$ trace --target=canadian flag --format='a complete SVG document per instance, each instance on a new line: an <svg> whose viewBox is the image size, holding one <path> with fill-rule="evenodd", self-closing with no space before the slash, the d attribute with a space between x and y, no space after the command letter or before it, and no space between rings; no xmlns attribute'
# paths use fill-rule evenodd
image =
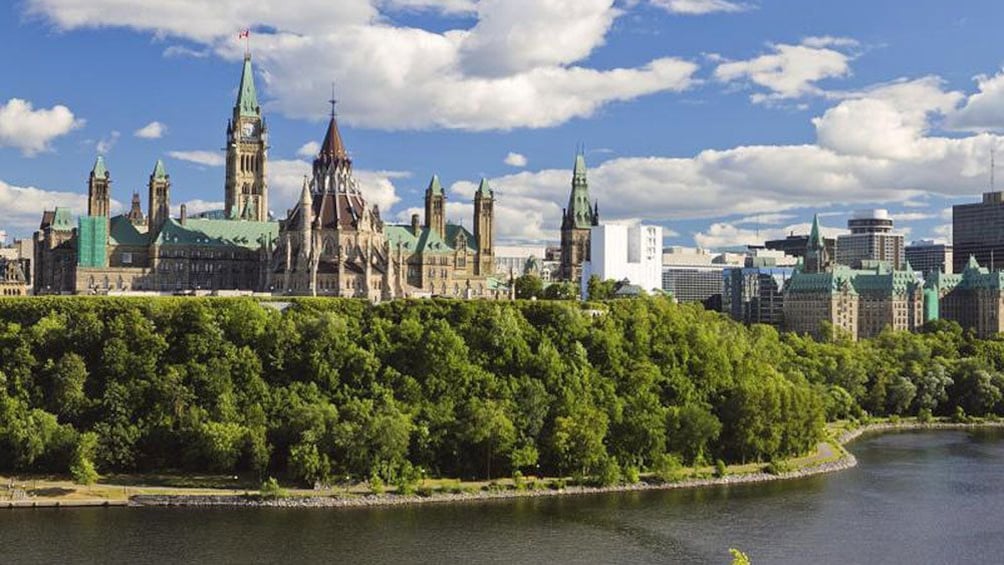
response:
<svg viewBox="0 0 1004 565"><path fill-rule="evenodd" d="M249 29L244 29L239 32L239 39L245 39L249 37L250 31Z"/></svg>

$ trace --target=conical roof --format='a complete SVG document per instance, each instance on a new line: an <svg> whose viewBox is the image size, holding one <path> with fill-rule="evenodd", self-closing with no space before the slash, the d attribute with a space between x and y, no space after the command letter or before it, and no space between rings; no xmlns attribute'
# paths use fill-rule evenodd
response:
<svg viewBox="0 0 1004 565"><path fill-rule="evenodd" d="M479 187L477 192L482 195L489 196L491 195L491 189L488 182L485 178L482 178L480 182Z"/></svg>
<svg viewBox="0 0 1004 565"><path fill-rule="evenodd" d="M427 189L431 194L435 195L439 195L443 194L443 189L438 176L434 174Z"/></svg>
<svg viewBox="0 0 1004 565"><path fill-rule="evenodd" d="M808 243L808 248L813 249L824 249L825 244L821 235L821 231L818 214L814 214L814 216Z"/></svg>
<svg viewBox="0 0 1004 565"><path fill-rule="evenodd" d="M158 159L155 165L153 173L153 178L159 180L167 178L166 168L162 160Z"/></svg>
<svg viewBox="0 0 1004 565"><path fill-rule="evenodd" d="M108 172L102 155L98 155L96 161L92 170L93 175L96 177L103 178L108 176Z"/></svg>
<svg viewBox="0 0 1004 565"><path fill-rule="evenodd" d="M253 77L253 71L250 56L245 56L242 73L238 93L238 97L236 103L236 108L240 116L256 117L260 117L260 109Z"/></svg>
<svg viewBox="0 0 1004 565"><path fill-rule="evenodd" d="M319 155L339 160L350 160L341 137L336 119L333 115L330 119L326 134L322 143Z"/></svg>

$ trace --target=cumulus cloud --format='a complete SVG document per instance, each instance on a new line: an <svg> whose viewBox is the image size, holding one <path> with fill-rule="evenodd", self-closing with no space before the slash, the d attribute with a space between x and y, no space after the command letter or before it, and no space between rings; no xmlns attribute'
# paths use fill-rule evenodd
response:
<svg viewBox="0 0 1004 565"><path fill-rule="evenodd" d="M954 128L967 131L1004 131L1004 70L994 75L978 75L975 79L978 91L967 97L961 107L948 118L947 125Z"/></svg>
<svg viewBox="0 0 1004 565"><path fill-rule="evenodd" d="M121 0L26 0L28 12L47 18L60 28L121 27L187 40L209 48L217 55L237 62L244 50L232 33L250 22L267 27L254 29L255 54L273 108L292 118L317 117L324 111L324 94L333 78L341 87L342 119L352 125L392 129L445 128L484 130L551 126L590 115L605 104L660 92L689 89L698 65L675 57L658 58L634 67L601 69L577 65L601 45L620 11L612 0L483 0L477 2L418 0L343 0L337 1L293 0L248 3L241 0L219 0L215 2L156 3L141 10L121 10ZM381 11L408 7L427 7L445 11L472 11L477 21L472 27L437 32L392 24Z"/></svg>
<svg viewBox="0 0 1004 565"><path fill-rule="evenodd" d="M120 132L116 131L112 131L109 135L99 140L95 145L96 152L103 155L108 154L116 144L120 137Z"/></svg>
<svg viewBox="0 0 1004 565"><path fill-rule="evenodd" d="M702 248L716 248L745 245L762 245L765 240L782 239L791 233L798 234L809 234L812 225L808 223L802 223L790 225L783 228L777 228L754 230L739 227L734 223L725 223L714 223L704 232L699 232L694 235L695 245ZM821 225L821 231L825 237L835 237L843 233L847 233L846 230Z"/></svg>
<svg viewBox="0 0 1004 565"><path fill-rule="evenodd" d="M653 5L664 9L672 13L690 15L700 15L717 12L739 12L749 9L750 6L727 0L650 0Z"/></svg>
<svg viewBox="0 0 1004 565"><path fill-rule="evenodd" d="M751 100L760 103L797 98L808 95L815 95L823 92L817 83L825 79L847 77L851 71L849 62L854 56L836 49L858 45L853 39L828 37L809 37L797 45L785 44L769 44L771 52L746 60L724 62L718 65L714 72L714 78L723 83L742 82L764 88L767 92L756 92L751 95Z"/></svg>
<svg viewBox="0 0 1004 565"><path fill-rule="evenodd" d="M191 150L189 151L169 151L168 154L172 158L201 165L214 167L225 165L225 157L221 152L201 150Z"/></svg>
<svg viewBox="0 0 1004 565"><path fill-rule="evenodd" d="M747 216L731 222L734 225L754 224L765 225L773 225L780 224L795 217L793 214L771 213L761 214L753 216Z"/></svg>
<svg viewBox="0 0 1004 565"><path fill-rule="evenodd" d="M316 141L311 141L304 144L298 149L296 154L301 157L310 158L314 157L318 155L320 150L320 143Z"/></svg>
<svg viewBox="0 0 1004 565"><path fill-rule="evenodd" d="M153 121L134 132L134 136L143 139L159 139L166 133L167 127L162 123L157 121Z"/></svg>
<svg viewBox="0 0 1004 565"><path fill-rule="evenodd" d="M50 149L50 142L55 139L83 126L84 120L76 118L69 108L63 105L56 105L48 109L35 109L30 101L13 98L0 106L0 147L10 147L18 149L26 156L32 156Z"/></svg>
<svg viewBox="0 0 1004 565"><path fill-rule="evenodd" d="M47 209L51 210L58 206L68 208L75 214L85 214L87 207L87 195L82 193L42 189L35 187L23 187L11 185L0 179L0 210L3 210L3 227L13 235L18 233L26 235L38 228L43 211ZM112 210L121 210L121 203L112 200Z"/></svg>
<svg viewBox="0 0 1004 565"><path fill-rule="evenodd" d="M504 162L507 165L514 167L522 168L527 166L528 161L526 157L522 154L513 152L509 152L507 156L505 157Z"/></svg>

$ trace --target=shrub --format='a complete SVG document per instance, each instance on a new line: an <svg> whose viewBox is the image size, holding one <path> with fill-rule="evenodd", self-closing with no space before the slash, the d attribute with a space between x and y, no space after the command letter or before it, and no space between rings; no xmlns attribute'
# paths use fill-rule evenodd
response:
<svg viewBox="0 0 1004 565"><path fill-rule="evenodd" d="M260 497L269 499L282 498L288 496L286 490L281 487L276 479L272 477L268 477L262 484L260 488Z"/></svg>
<svg viewBox="0 0 1004 565"><path fill-rule="evenodd" d="M715 476L721 478L726 476L728 472L727 470L727 466L722 459L717 459L715 462Z"/></svg>
<svg viewBox="0 0 1004 565"><path fill-rule="evenodd" d="M625 483L630 484L637 484L640 480L640 472L637 466L633 465L627 465L623 471L623 478Z"/></svg>
<svg viewBox="0 0 1004 565"><path fill-rule="evenodd" d="M784 461L772 461L763 467L763 471L772 475L779 475L790 472L792 470L791 465Z"/></svg>
<svg viewBox="0 0 1004 565"><path fill-rule="evenodd" d="M918 411L917 418L918 423L930 423L933 419L932 411L928 408L922 408Z"/></svg>
<svg viewBox="0 0 1004 565"><path fill-rule="evenodd" d="M564 490L567 486L567 481L563 478L559 478L548 481L547 485L549 489L556 490Z"/></svg>
<svg viewBox="0 0 1004 565"><path fill-rule="evenodd" d="M520 491L526 490L527 486L527 483L521 471L517 470L514 471L512 476L513 484L515 490Z"/></svg>
<svg viewBox="0 0 1004 565"><path fill-rule="evenodd" d="M621 470L615 458L611 457L607 457L600 463L598 471L593 478L593 482L599 486L611 486L617 484L621 481Z"/></svg>
<svg viewBox="0 0 1004 565"><path fill-rule="evenodd" d="M682 464L677 456L670 454L663 454L656 457L653 463L652 471L659 480L667 483L679 480Z"/></svg>
<svg viewBox="0 0 1004 565"><path fill-rule="evenodd" d="M952 417L952 421L956 423L965 423L969 420L966 412L962 406L956 406L955 410Z"/></svg>
<svg viewBox="0 0 1004 565"><path fill-rule="evenodd" d="M384 493L386 489L385 484L382 478L377 474L373 473L369 480L369 486L371 493L376 495L380 495Z"/></svg>
<svg viewBox="0 0 1004 565"><path fill-rule="evenodd" d="M426 498L432 496L433 492L433 488L430 486L424 485L416 488L416 494L421 497Z"/></svg>

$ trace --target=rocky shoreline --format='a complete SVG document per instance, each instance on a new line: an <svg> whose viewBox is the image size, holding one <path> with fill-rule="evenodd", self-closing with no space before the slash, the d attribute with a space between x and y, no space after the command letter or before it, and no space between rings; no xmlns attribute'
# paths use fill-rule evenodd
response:
<svg viewBox="0 0 1004 565"><path fill-rule="evenodd" d="M428 496L387 494L346 497L321 496L264 498L256 495L135 495L129 499L130 506L182 507L260 507L283 508L347 508L413 505L418 504L467 502L640 491L681 489L761 483L802 478L849 469L858 464L854 455L845 450L839 459L776 474L758 472L710 478L690 479L669 483L643 483L602 487L572 486L560 489L485 491L461 493L434 493ZM896 431L934 429L971 429L983 427L1004 427L1004 422L958 423L937 422L925 423L906 422L869 424L843 433L835 439L842 446L866 434ZM820 443L820 451L828 450L828 443Z"/></svg>

